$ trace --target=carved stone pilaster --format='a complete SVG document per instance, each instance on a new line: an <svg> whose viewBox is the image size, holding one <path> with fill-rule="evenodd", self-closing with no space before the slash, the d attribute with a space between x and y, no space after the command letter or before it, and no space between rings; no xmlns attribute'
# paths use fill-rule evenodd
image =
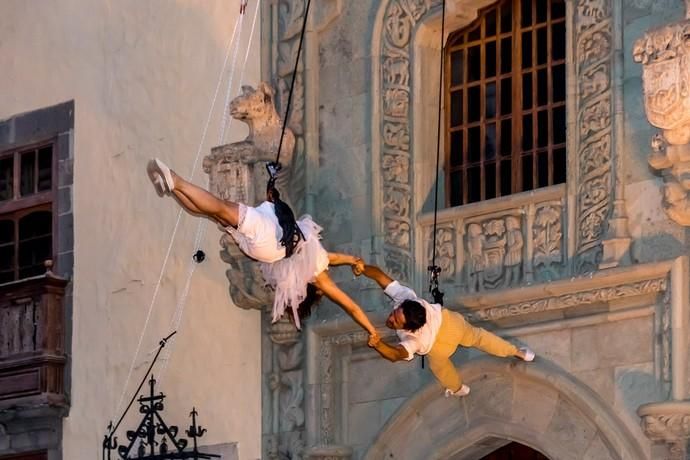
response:
<svg viewBox="0 0 690 460"><path fill-rule="evenodd" d="M654 442L660 442L665 443L669 447L670 455L669 460L685 460L687 457L687 445L690 438L690 402L682 401L652 403L643 405L638 408L637 412L641 419L641 425L644 432L647 437Z"/></svg>
<svg viewBox="0 0 690 460"><path fill-rule="evenodd" d="M612 91L614 45L612 0L577 0L575 7L575 67L574 76L580 85L574 102L577 108L577 126L575 132L577 155L577 184L575 246L573 273L580 274L596 270L602 258L602 240L607 229L606 222L610 215L614 196L613 190L615 180L613 172L614 155L613 148L614 96Z"/></svg>
<svg viewBox="0 0 690 460"><path fill-rule="evenodd" d="M661 129L661 133L654 135L651 141L651 152L648 158L649 164L655 169L660 171L665 183L663 205L667 215L679 225L690 226L690 94L688 90L690 83L690 20L686 19L681 21L663 26L649 31L635 43L633 50L633 59L643 65L642 73L646 116L651 124Z"/></svg>
<svg viewBox="0 0 690 460"><path fill-rule="evenodd" d="M412 258L412 241L414 241L411 206L413 189L410 142L411 125L410 44L417 23L432 10L440 6L441 0L419 1L391 0L388 4L383 18L381 58L381 76L380 105L383 111L380 128L381 132L381 158L383 210L383 231L385 236L384 255L387 271L395 278L404 281L411 280L413 267Z"/></svg>

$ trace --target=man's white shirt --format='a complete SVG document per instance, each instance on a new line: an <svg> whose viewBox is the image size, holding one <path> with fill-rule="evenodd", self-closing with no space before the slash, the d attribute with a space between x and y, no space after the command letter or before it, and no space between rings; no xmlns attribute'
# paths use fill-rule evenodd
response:
<svg viewBox="0 0 690 460"><path fill-rule="evenodd" d="M397 308L400 304L406 300L412 300L421 304L426 309L426 324L419 329L413 332L402 329L396 331L402 345L408 353L407 361L412 360L415 354L426 355L431 349L435 341L442 322L442 307L437 304L430 304L425 300L417 296L414 290L402 285L397 281L393 281L388 285L384 291L394 302L394 308Z"/></svg>

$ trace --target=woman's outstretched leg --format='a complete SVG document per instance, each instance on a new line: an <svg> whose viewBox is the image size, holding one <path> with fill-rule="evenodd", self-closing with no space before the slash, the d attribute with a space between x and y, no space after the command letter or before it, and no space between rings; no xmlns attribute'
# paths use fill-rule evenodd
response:
<svg viewBox="0 0 690 460"><path fill-rule="evenodd" d="M239 218L239 206L237 203L221 200L209 192L185 180L176 174L159 160L155 159L149 163L149 173L158 187L165 191L171 192L187 210L193 213L201 214L214 219L223 225L237 227Z"/></svg>
<svg viewBox="0 0 690 460"><path fill-rule="evenodd" d="M378 336L376 330L360 306L355 303L350 297L337 286L330 277L327 271L322 271L315 279L313 283L317 288L322 291L324 295L337 304L351 316L355 322L363 328L372 336Z"/></svg>

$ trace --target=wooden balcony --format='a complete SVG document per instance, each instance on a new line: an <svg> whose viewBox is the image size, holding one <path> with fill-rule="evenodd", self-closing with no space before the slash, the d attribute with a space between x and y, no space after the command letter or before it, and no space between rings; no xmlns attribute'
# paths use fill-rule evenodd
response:
<svg viewBox="0 0 690 460"><path fill-rule="evenodd" d="M68 405L64 387L64 373L66 361L65 348L64 305L65 289L68 281L58 277L49 271L43 275L0 285L0 411L5 409L44 408L66 409Z"/></svg>

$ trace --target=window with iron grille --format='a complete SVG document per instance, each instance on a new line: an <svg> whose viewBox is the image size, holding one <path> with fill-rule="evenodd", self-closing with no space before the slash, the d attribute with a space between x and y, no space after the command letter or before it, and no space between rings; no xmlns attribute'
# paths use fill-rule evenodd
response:
<svg viewBox="0 0 690 460"><path fill-rule="evenodd" d="M445 59L446 137L446 195L450 206L462 205L565 182L566 174L566 29L564 0L503 0L482 11L472 24L451 34L447 42Z"/></svg>
<svg viewBox="0 0 690 460"><path fill-rule="evenodd" d="M53 259L54 218L55 158L53 141L34 146L17 149L0 154L0 283L21 279L45 273L44 263L46 259Z"/></svg>

